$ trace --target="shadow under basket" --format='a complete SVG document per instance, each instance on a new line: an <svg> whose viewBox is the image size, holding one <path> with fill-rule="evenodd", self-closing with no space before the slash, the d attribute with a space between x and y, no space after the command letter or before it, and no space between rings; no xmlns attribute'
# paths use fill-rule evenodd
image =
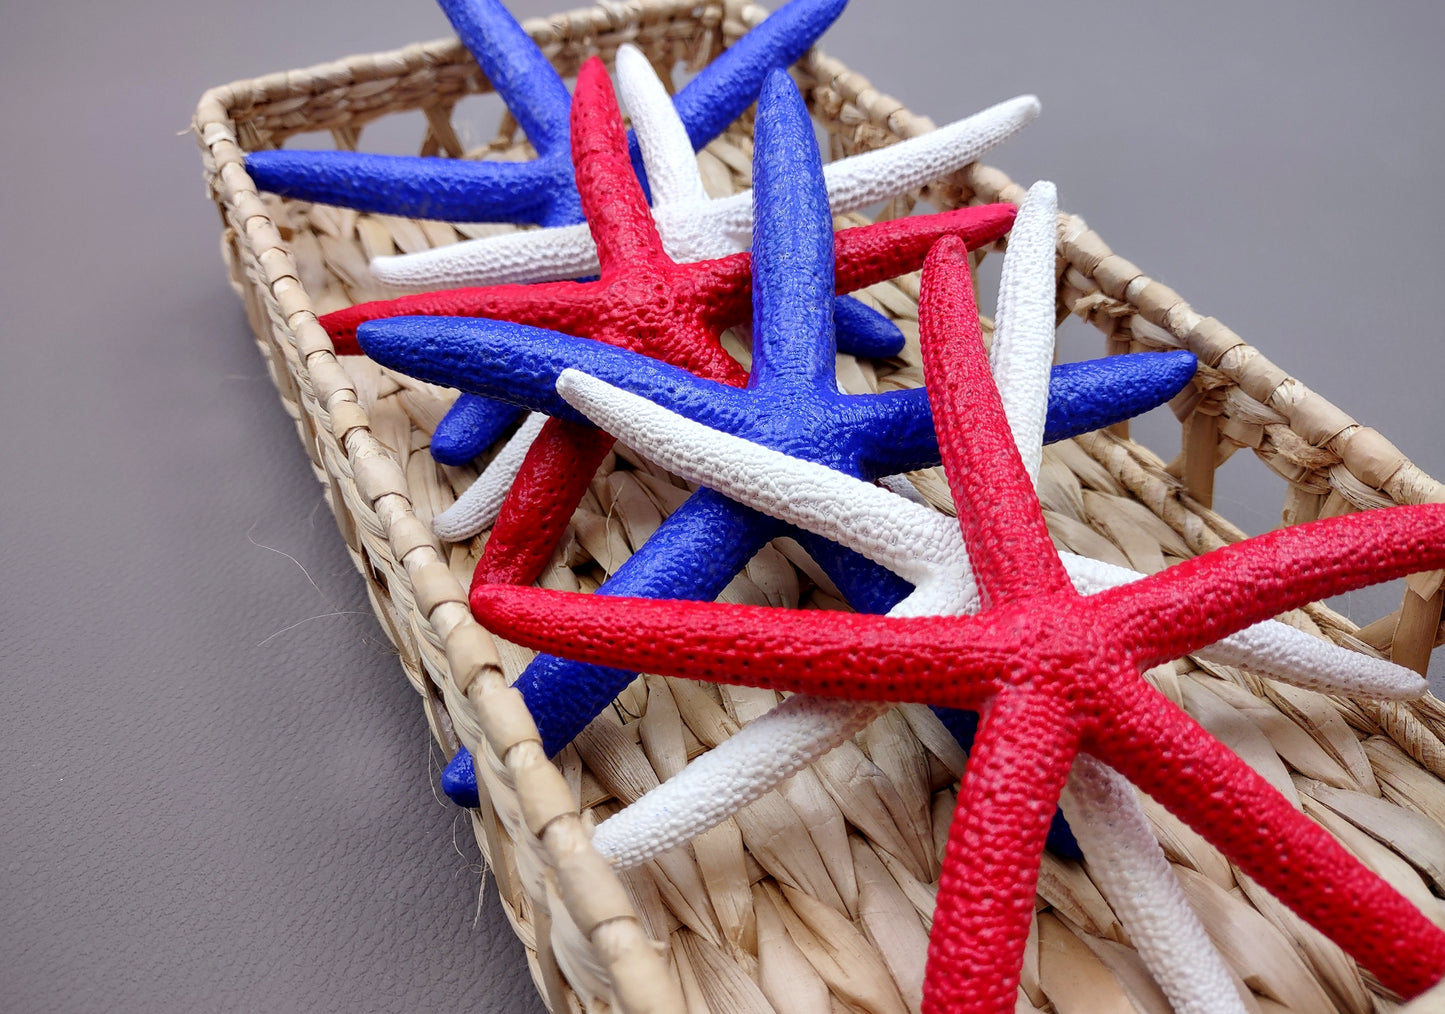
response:
<svg viewBox="0 0 1445 1014"><path fill-rule="evenodd" d="M507 686L531 654L491 638L469 615L465 591L486 536L464 545L440 542L430 524L476 476L475 469L438 466L428 452L431 433L455 394L337 355L316 314L391 294L368 274L370 257L429 248L504 229L377 216L258 194L242 155L320 130L352 149L371 120L420 110L421 153L457 157L525 157L525 142L507 117L490 143L468 152L453 118L459 100L491 88L455 39L243 81L207 92L194 117L208 184L223 218L222 252L268 367L436 739L449 757L463 743L476 755L482 797L471 824L550 1010L797 1010L778 982L810 985L826 1011L917 1012L932 901L957 782L958 757L903 706L721 827L645 866L619 875L590 846L590 828L772 704L776 695L651 676L640 678L556 762L546 759L520 695ZM1445 490L1385 440L1297 382L1242 339L1115 254L1076 217L1060 216L1057 309L1097 326L1109 352L1188 348L1201 360L1195 382L1171 404L1182 425L1181 452L1168 463L1115 428L1049 447L1041 496L1056 545L1149 572L1244 537L1210 507L1215 467L1246 447L1284 480L1283 519L1290 524L1384 505L1445 501ZM1443 925L1445 915L1445 705L1433 697L1407 704L1344 700L1286 686L1250 673L1187 658L1149 673L1160 690L1253 762L1286 774L1304 811ZM1196 834L1146 798L1147 814L1201 918L1260 1012L1370 1014L1402 1008L1337 948L1251 884ZM1020 994L1019 1010L1168 1012L1085 865L1045 854ZM531 21L525 26L566 77L594 52L610 62L622 42L637 44L659 69L701 66L766 14L738 3L637 0ZM591 591L628 556L690 487L619 445L596 477L543 584ZM931 130L933 126L815 49L793 71L836 158ZM1354 650L1383 653L1422 672L1441 634L1442 574L1412 577L1399 611L1362 629L1321 605L1281 619ZM865 290L861 297L895 318L912 340L901 360L840 360L840 380L854 392L918 385L916 274ZM836 605L797 546L783 539L761 552L724 598L777 605ZM920 199L939 209L1023 197L1023 190L998 171L975 164L887 206L884 216L908 214ZM699 156L716 193L750 186L751 138L746 117ZM953 510L937 471L911 476L931 505ZM639 727L648 722L650 740L677 743L677 758L642 748ZM1402 1009L1445 1011L1441 988Z"/></svg>

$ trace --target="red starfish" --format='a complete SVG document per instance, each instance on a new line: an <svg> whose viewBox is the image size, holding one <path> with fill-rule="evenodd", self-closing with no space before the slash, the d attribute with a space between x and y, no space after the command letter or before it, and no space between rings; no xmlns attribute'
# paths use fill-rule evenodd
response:
<svg viewBox="0 0 1445 1014"><path fill-rule="evenodd" d="M1445 975L1445 934L1141 677L1142 672L1307 601L1445 565L1445 504L1374 511L1281 530L1199 557L1127 586L1087 597L1075 593L1053 548L1034 491L1014 446L983 350L963 246L944 239L925 265L920 321L925 365L947 476L987 611L974 617L902 618L606 597L495 587L475 591L472 604L492 630L519 643L597 663L789 691L984 710L985 718L963 782L948 842L928 958L925 1011L1012 1012L1034 897L1040 856L1051 815L1075 755L1086 751L1125 774L1402 996L1417 995Z"/></svg>
<svg viewBox="0 0 1445 1014"><path fill-rule="evenodd" d="M405 315L479 316L542 327L619 346L683 367L700 376L742 387L747 373L724 351L719 339L725 328L748 321L751 313L751 262L749 253L680 265L667 256L629 159L620 113L602 62L594 56L581 68L572 107L572 148L578 188L599 256L601 280L455 289L362 304L321 317L340 354L359 354L354 330L366 320ZM530 451L495 524L473 582L531 584L546 566L565 527L613 440L594 428L550 419ZM845 293L919 268L933 241L944 235L959 235L973 248L1002 237L1012 225L1015 207L1002 203L845 229L836 234L836 291Z"/></svg>

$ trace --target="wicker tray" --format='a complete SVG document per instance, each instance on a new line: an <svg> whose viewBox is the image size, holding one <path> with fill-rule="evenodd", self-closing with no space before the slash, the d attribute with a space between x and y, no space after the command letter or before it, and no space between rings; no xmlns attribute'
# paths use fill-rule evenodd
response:
<svg viewBox="0 0 1445 1014"><path fill-rule="evenodd" d="M451 120L459 99L490 87L457 41L448 40L227 85L203 95L194 122L211 191L223 215L223 254L268 366L436 739L449 754L464 743L477 755L483 798L472 824L548 1007L561 1010L806 1010L916 1011L939 847L951 813L957 758L895 710L842 750L687 848L619 878L588 844L590 826L763 709L758 693L646 676L554 763L545 758L520 696L506 686L530 654L489 637L469 616L464 591L482 546L439 543L429 523L476 474L435 464L428 436L454 395L351 358L339 361L315 314L390 294L369 277L367 259L496 230L368 215L259 195L242 162L244 151L277 146L296 133L330 131L339 147L355 147L365 123L404 110L426 114L421 153L511 158L527 151L509 118L486 149L466 154ZM1096 325L1109 352L1186 347L1201 358L1199 377L1172 405L1182 425L1182 451L1168 464L1117 428L1050 448L1043 496L1056 543L1148 571L1243 537L1209 506L1215 467L1245 446L1285 480L1283 518L1289 523L1396 503L1445 501L1445 488L1408 462L1390 443L1296 381L1229 330L1117 256L1077 218L1061 217L1058 307ZM1226 724L1289 771L1305 810L1445 924L1445 872L1433 858L1445 854L1445 704L1344 702L1188 658L1152 674L1162 690L1216 732ZM1392 1011L1398 1005L1328 942L1246 881L1196 835L1145 801L1176 870L1259 1011ZM1085 867L1046 855L1019 1010L1167 1012ZM533 21L526 26L566 76L588 55L634 42L660 67L702 64L766 14L736 1L634 0ZM634 549L688 488L619 445L596 479L544 584L590 590ZM816 50L795 71L836 157L927 131L932 126ZM1412 578L1400 611L1362 629L1320 605L1284 618L1319 635L1423 670L1441 634L1441 574ZM762 552L726 597L783 604L832 604L808 562L785 540ZM1023 197L999 171L973 165L884 210L905 215L920 198L940 207ZM711 185L729 191L750 185L750 133L739 123L701 156ZM850 365L839 375L856 390L918 383L917 358ZM864 297L916 332L916 276L868 289ZM914 483L939 509L952 509L938 476L919 472ZM1445 1010L1439 989L1407 1009Z"/></svg>

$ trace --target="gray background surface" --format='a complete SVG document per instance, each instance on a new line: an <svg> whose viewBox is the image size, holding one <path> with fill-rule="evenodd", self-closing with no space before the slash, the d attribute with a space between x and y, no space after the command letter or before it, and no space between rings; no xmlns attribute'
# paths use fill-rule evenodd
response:
<svg viewBox="0 0 1445 1014"><path fill-rule="evenodd" d="M219 261L217 216L204 196L195 144L180 133L205 86L446 35L446 21L427 0L7 5L0 40L0 181L0 325L7 378L0 406L0 511L7 582L0 628L0 1010L539 1010L521 954L490 889L478 907L478 856L465 823L432 789L438 758L268 380ZM1440 431L1439 262L1445 198L1435 176L1445 155L1444 6L1432 1L1368 5L1343 0L1179 5L1137 2L975 4L854 0L825 47L939 124L1021 91L1042 96L1044 117L992 160L1020 180L1056 179L1065 207L1084 216L1114 247L1357 417L1389 435L1428 472L1445 477ZM1283 486L1243 454L1221 470L1217 506L1252 532L1275 525ZM1396 606L1394 592L1345 603L1364 622ZM565 0L515 0L523 17L569 5ZM1168 427L1147 425L1157 450L1173 453ZM1071 355L1098 347L1070 328Z"/></svg>

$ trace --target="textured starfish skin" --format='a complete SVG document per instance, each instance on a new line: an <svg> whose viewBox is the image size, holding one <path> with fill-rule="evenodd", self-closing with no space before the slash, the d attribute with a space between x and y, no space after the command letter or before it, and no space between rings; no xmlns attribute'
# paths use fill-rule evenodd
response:
<svg viewBox="0 0 1445 1014"><path fill-rule="evenodd" d="M394 336L385 353L374 349L370 326L361 333L368 354L405 372L472 390L533 397L533 406L565 419L582 419L550 387L564 367L582 363L649 393L688 414L856 475L872 478L937 463L937 445L926 392L917 390L858 396L838 392L829 305L834 238L810 121L795 86L778 73L765 86L759 103L755 147L758 228L753 256L754 353L748 387L742 392L662 365L562 335L489 321L467 322L467 332L425 319L406 326L431 333L434 353L445 342L445 359L469 372L419 373L415 363L397 364L396 353L415 347L408 335ZM759 549L783 530L777 523L705 489L689 499L603 586L604 593L713 599ZM1194 359L1186 353L1109 360L1059 369L1069 397L1056 399L1052 438L1082 432L1167 400L1194 375ZM545 658L534 661L518 682L551 753L561 749L632 680L634 674ZM854 604L866 604L879 594L901 599L904 587L887 572L826 541L801 533L804 544ZM485 556L473 586L488 582ZM508 350L526 354L507 362Z"/></svg>
<svg viewBox="0 0 1445 1014"><path fill-rule="evenodd" d="M602 428L666 469L776 518L838 542L908 579L916 589L888 615L945 615L977 612L981 604L957 523L923 504L905 500L869 483L700 424L571 369L559 377L558 391ZM1078 755L1062 803L1102 891L1177 1014L1243 1014L1242 1000L1223 961L1188 903L1126 779L1091 757ZM593 845L617 867L633 867L684 843L734 813L865 727L887 706L795 694L595 828ZM1036 184L1019 211L1005 257L990 362L1014 439L1031 480L1036 480L1045 425L1048 374L1054 348L1056 202L1050 184ZM1197 654L1310 687L1375 696L1419 696L1425 681L1409 670L1338 648L1270 620ZM1071 580L1083 594L1126 583L1145 575L1063 554ZM939 709L943 723L967 749L973 741L973 713ZM458 754L451 771L454 795L472 758ZM1066 827L1056 820L1050 838Z"/></svg>
<svg viewBox="0 0 1445 1014"><path fill-rule="evenodd" d="M644 198L627 161L617 106L601 62L593 59L582 66L573 105L573 148L578 182L604 268L600 281L587 283L561 282L530 286L503 286L416 295L348 308L321 318L342 353L361 349L384 365L476 393L511 398L510 386L498 390L494 380L468 384L469 336L493 334L505 326L493 321L382 320L408 314L475 314L548 327L638 351L723 383L741 386L747 374L722 348L718 337L727 326L747 320L751 304L750 255L745 252L717 260L679 266L664 254ZM535 441L502 508L478 570L481 579L529 584L541 572L611 441L588 425L549 422ZM991 205L843 230L836 237L836 288L846 291L914 270L939 235L962 235L971 246L986 244L1004 234L1013 221L1012 205Z"/></svg>
<svg viewBox="0 0 1445 1014"><path fill-rule="evenodd" d="M351 152L267 151L248 155L247 168L259 187L293 197L378 212L455 221L503 221L559 227L583 221L582 205L574 180L568 144L569 97L565 85L537 46L499 0L440 0L443 10L539 153L535 160L519 163L428 157L385 156ZM841 13L847 0L793 0L736 42L669 101L691 145L698 149L716 136L752 102L769 70L794 63ZM514 409L464 395L438 425L430 448L436 461L464 465L490 446L516 417ZM903 336L886 318L856 301L844 298L840 327L846 349L860 355L893 356L902 346ZM646 183L638 142L629 135L631 161L645 189Z"/></svg>
<svg viewBox="0 0 1445 1014"><path fill-rule="evenodd" d="M961 791L946 850L929 954L924 1010L1001 1013L1012 1011L1048 818L1076 753L1095 755L1164 805L1400 995L1415 996L1445 976L1445 934L1142 678L1142 672L1307 601L1445 565L1445 505L1393 508L1280 530L1196 558L1127 586L1082 597L1074 591L1053 546L991 380L976 326L966 319L966 260L956 243L944 240L927 264L921 319L949 338L923 346L944 461L985 610L976 617L895 618L579 595L509 587L474 589L473 608L503 637L547 651L564 651L592 662L790 691L873 700L904 700L984 710L985 718Z"/></svg>
<svg viewBox="0 0 1445 1014"><path fill-rule="evenodd" d="M753 198L748 189L722 199L708 197L687 129L649 61L634 46L620 46L616 63L617 86L632 120L652 190L653 215L667 253L680 263L714 258L747 249L752 242ZM833 214L844 214L915 189L976 160L1036 118L1040 107L1035 96L1021 96L924 135L824 165L823 172ZM595 247L586 226L572 225L481 238L411 254L374 258L371 269L383 282L409 288L539 282L588 276L599 270Z"/></svg>
<svg viewBox="0 0 1445 1014"><path fill-rule="evenodd" d="M539 157L526 163L503 163L434 157L385 156L333 151L262 151L247 155L247 170L260 187L290 197L390 214L457 221L504 221L522 224L565 225L582 221L581 205L571 172L567 131L570 100L562 80L538 47L499 0L438 0L445 14L537 151ZM768 72L795 62L842 12L847 0L792 0L751 31L700 72L673 100L695 148L700 148L722 132L752 102ZM633 160L641 172L640 156Z"/></svg>

